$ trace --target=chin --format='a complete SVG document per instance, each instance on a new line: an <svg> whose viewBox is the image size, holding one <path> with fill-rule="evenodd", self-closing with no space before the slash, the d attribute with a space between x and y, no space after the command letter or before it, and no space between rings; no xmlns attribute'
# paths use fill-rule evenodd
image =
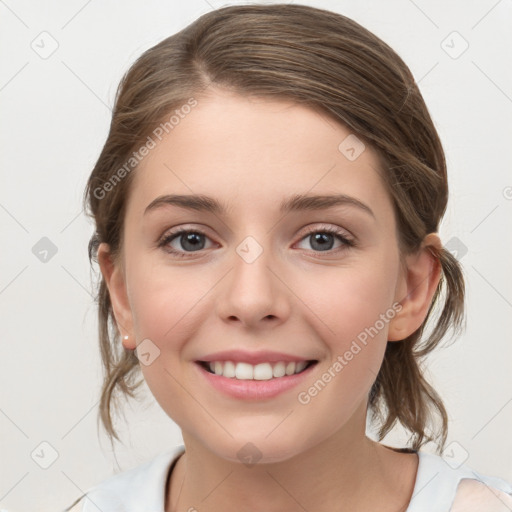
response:
<svg viewBox="0 0 512 512"><path fill-rule="evenodd" d="M221 443L207 443L209 449L219 457L231 462L244 464L248 467L252 467L255 465L278 463L285 462L309 449L311 446L306 446L302 439L295 439L289 432L280 436L276 433L269 436L268 433L251 436L247 435L238 437L234 439L225 435ZM310 440L312 446L315 443Z"/></svg>

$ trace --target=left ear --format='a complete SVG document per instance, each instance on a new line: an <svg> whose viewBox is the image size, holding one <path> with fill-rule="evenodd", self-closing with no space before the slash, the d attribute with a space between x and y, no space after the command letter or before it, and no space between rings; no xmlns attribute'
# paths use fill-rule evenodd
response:
<svg viewBox="0 0 512 512"><path fill-rule="evenodd" d="M419 249L413 254L406 256L406 263L405 276L402 272L396 287L395 300L401 304L402 308L389 323L388 341L402 341L417 330L424 321L431 303L432 299L441 277L441 265L439 260L431 251L430 246L442 251L442 244L437 233L429 233L423 240Z"/></svg>

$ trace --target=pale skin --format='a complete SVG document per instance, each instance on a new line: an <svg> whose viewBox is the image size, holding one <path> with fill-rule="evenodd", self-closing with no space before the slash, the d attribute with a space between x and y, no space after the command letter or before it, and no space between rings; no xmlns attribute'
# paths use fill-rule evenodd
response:
<svg viewBox="0 0 512 512"><path fill-rule="evenodd" d="M99 246L98 259L112 299L115 316L126 349L133 349L147 337L160 349L160 356L140 370L161 408L181 427L186 452L178 459L166 490L166 512L196 510L229 512L237 510L294 511L404 511L411 497L418 464L417 454L398 453L368 438L365 433L368 393L382 363L387 340L399 343L422 325L440 278L440 265L428 250L428 246L442 246L437 233L427 235L419 252L406 256L407 268L400 267L395 218L391 201L378 173L379 161L370 146L351 162L337 147L352 131L318 112L291 102L243 97L216 88L206 97L197 98L199 103L150 153L136 170L124 221L124 241L120 262L113 261L106 243ZM207 353L240 348L250 351L273 350L319 360L305 385L264 401L246 401L222 395L201 377L194 361ZM349 347L359 334L398 302L401 309L308 405L297 402L297 392L307 390ZM356 206L344 205L318 210L279 212L280 202L293 194L335 194L348 194L369 207L373 215ZM143 214L153 200L163 194L199 194L212 197L228 208L223 214L189 210L170 204ZM185 255L181 258L156 245L162 237L178 226L203 234L199 250L191 249L179 235L166 245ZM320 250L305 228L337 228L341 235L357 242L352 248L331 234L329 250ZM235 250L250 235L264 251L250 264ZM248 441L257 447L262 457L256 465L247 468L236 455Z"/></svg>

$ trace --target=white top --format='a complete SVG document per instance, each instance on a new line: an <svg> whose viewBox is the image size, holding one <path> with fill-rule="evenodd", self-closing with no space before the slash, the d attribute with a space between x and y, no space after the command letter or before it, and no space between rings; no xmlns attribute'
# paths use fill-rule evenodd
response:
<svg viewBox="0 0 512 512"><path fill-rule="evenodd" d="M510 512L512 508L512 485L501 478L482 475L465 465L454 468L440 456L418 451L419 463L412 497L406 512ZM105 480L87 491L78 504L71 508L68 512L145 512L164 512L167 477L174 463L185 450L184 445L179 445L160 454L149 461L130 470L119 473Z"/></svg>

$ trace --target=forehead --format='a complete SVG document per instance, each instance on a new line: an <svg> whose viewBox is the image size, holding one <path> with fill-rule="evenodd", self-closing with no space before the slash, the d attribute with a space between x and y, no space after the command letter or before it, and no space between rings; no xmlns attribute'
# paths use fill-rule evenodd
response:
<svg viewBox="0 0 512 512"><path fill-rule="evenodd" d="M234 213L251 210L255 213L278 208L283 198L293 194L326 194L341 193L353 196L377 209L390 209L391 205L378 171L380 164L377 155L348 129L328 116L310 108L285 100L274 100L236 95L225 91L217 91L207 97L197 98L197 104L164 134L161 140L152 135L155 144L136 169L128 207L141 216L147 205L161 194L200 194L215 197Z"/></svg>

